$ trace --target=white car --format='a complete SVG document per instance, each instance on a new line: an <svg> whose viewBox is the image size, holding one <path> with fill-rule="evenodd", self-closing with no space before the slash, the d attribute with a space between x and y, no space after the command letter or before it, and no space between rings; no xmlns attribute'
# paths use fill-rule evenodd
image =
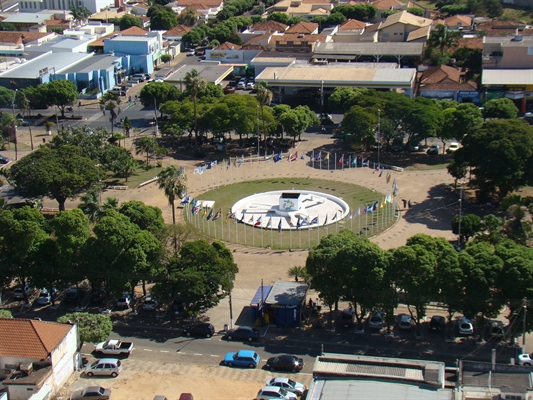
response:
<svg viewBox="0 0 533 400"><path fill-rule="evenodd" d="M282 388L273 386L264 386L258 393L256 400L269 400L273 399L284 400L297 400L296 394L288 391Z"/></svg>
<svg viewBox="0 0 533 400"><path fill-rule="evenodd" d="M117 306L120 307L125 308L129 308L130 306L130 297L129 293L125 292L124 292L121 297L118 298L117 302Z"/></svg>
<svg viewBox="0 0 533 400"><path fill-rule="evenodd" d="M400 317L399 324L399 328L403 330L409 330L412 328L413 322L411 316L406 314L401 314Z"/></svg>
<svg viewBox="0 0 533 400"><path fill-rule="evenodd" d="M51 295L46 289L42 289L40 294L38 298L36 299L36 303L40 305L46 305L50 303L51 303Z"/></svg>
<svg viewBox="0 0 533 400"><path fill-rule="evenodd" d="M447 150L448 153L452 153L459 149L459 143L457 142L451 142Z"/></svg>
<svg viewBox="0 0 533 400"><path fill-rule="evenodd" d="M459 325L458 330L460 335L473 335L474 331L473 325L471 321L464 317L459 320Z"/></svg>
<svg viewBox="0 0 533 400"><path fill-rule="evenodd" d="M190 49L190 51L189 49L186 55L187 57L192 56L196 55L195 54L195 50L194 49Z"/></svg>
<svg viewBox="0 0 533 400"><path fill-rule="evenodd" d="M533 354L520 354L518 357L519 364L523 366L532 366L533 364Z"/></svg>
<svg viewBox="0 0 533 400"><path fill-rule="evenodd" d="M381 329L383 326L384 321L384 317L383 312L379 311L380 310L377 310L373 311L368 320L369 328L374 329Z"/></svg>
<svg viewBox="0 0 533 400"><path fill-rule="evenodd" d="M255 88L255 84L253 80L252 82L251 80L246 83L246 89L249 90L253 90Z"/></svg>
<svg viewBox="0 0 533 400"><path fill-rule="evenodd" d="M246 89L246 80L245 78L241 78L238 83L237 85L237 89L241 89L242 90Z"/></svg>
<svg viewBox="0 0 533 400"><path fill-rule="evenodd" d="M122 369L122 364L120 360L111 358L102 358L90 364L86 367L85 372L88 377L97 376L109 376L114 377L118 376Z"/></svg>
<svg viewBox="0 0 533 400"><path fill-rule="evenodd" d="M291 379L283 377L277 377L266 381L266 386L271 386L280 387L299 396L302 396L306 389L305 385L301 383L294 381Z"/></svg>
<svg viewBox="0 0 533 400"><path fill-rule="evenodd" d="M31 293L31 289L28 284L26 284L24 289L20 286L15 289L13 296L16 299L24 299L25 297L25 295L29 295Z"/></svg>

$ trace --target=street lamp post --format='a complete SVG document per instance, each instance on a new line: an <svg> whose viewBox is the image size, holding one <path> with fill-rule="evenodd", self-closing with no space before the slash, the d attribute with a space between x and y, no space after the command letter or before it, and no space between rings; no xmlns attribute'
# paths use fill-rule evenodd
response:
<svg viewBox="0 0 533 400"><path fill-rule="evenodd" d="M459 247L461 247L461 230L462 214L462 210L463 190L463 185L464 183L461 179L460 184L461 184L460 191L460 196L459 203L460 207L459 214L458 233L458 239Z"/></svg>
<svg viewBox="0 0 533 400"><path fill-rule="evenodd" d="M321 120L322 120L324 112L324 82L325 81L321 80L320 99L321 97L321 114L320 116Z"/></svg>
<svg viewBox="0 0 533 400"><path fill-rule="evenodd" d="M259 158L260 154L260 146L259 127L259 106L257 106L256 109L256 126L257 144L257 155Z"/></svg>
<svg viewBox="0 0 533 400"><path fill-rule="evenodd" d="M378 167L380 164L380 159L381 141L380 122L380 109L378 109L378 130L377 134L378 146Z"/></svg>

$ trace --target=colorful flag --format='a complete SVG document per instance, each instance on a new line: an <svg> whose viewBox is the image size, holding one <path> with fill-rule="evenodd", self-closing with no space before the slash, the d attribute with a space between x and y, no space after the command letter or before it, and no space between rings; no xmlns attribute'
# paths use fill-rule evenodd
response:
<svg viewBox="0 0 533 400"><path fill-rule="evenodd" d="M292 221L292 217L290 215L288 218L288 222L289 226L293 227L294 225Z"/></svg>
<svg viewBox="0 0 533 400"><path fill-rule="evenodd" d="M289 152L289 155L287 160L290 162L293 156L293 154Z"/></svg>
<svg viewBox="0 0 533 400"><path fill-rule="evenodd" d="M317 224L318 224L319 218L318 220L318 216L316 217L315 217L311 220L310 225Z"/></svg>
<svg viewBox="0 0 533 400"><path fill-rule="evenodd" d="M274 159L273 159L276 164L277 162L282 160L282 153L280 150L280 153L274 156Z"/></svg>
<svg viewBox="0 0 533 400"><path fill-rule="evenodd" d="M355 217L359 216L361 213L361 209L360 206L354 216Z"/></svg>
<svg viewBox="0 0 533 400"><path fill-rule="evenodd" d="M309 225L308 217L305 217L304 219L303 217L300 223L300 226L304 226Z"/></svg>
<svg viewBox="0 0 533 400"><path fill-rule="evenodd" d="M389 183L391 178L391 174L389 171L386 176L386 183Z"/></svg>
<svg viewBox="0 0 533 400"><path fill-rule="evenodd" d="M351 220L352 218L352 211L349 215L348 213L347 220Z"/></svg>
<svg viewBox="0 0 533 400"><path fill-rule="evenodd" d="M343 165L344 159L344 153L338 161L338 165Z"/></svg>
<svg viewBox="0 0 533 400"><path fill-rule="evenodd" d="M292 162L297 160L298 158L298 152L296 152L296 153L290 156L289 161Z"/></svg>
<svg viewBox="0 0 533 400"><path fill-rule="evenodd" d="M385 199L384 198L380 204L379 208L382 209L384 207L385 203Z"/></svg>
<svg viewBox="0 0 533 400"><path fill-rule="evenodd" d="M204 211L203 215L204 217L207 213L207 207L204 207Z"/></svg>
<svg viewBox="0 0 533 400"><path fill-rule="evenodd" d="M362 159L362 167L369 167L369 162L368 158L367 160Z"/></svg>
<svg viewBox="0 0 533 400"><path fill-rule="evenodd" d="M231 158L229 158L228 161L227 166L227 170L231 165Z"/></svg>
<svg viewBox="0 0 533 400"><path fill-rule="evenodd" d="M363 208L362 213L365 214L367 213L368 207L366 206L364 207Z"/></svg>
<svg viewBox="0 0 533 400"><path fill-rule="evenodd" d="M334 222L332 221L336 221L337 217L337 213L335 213L331 221Z"/></svg>
<svg viewBox="0 0 533 400"><path fill-rule="evenodd" d="M357 157L355 156L352 162L352 167L357 167Z"/></svg>
<svg viewBox="0 0 533 400"><path fill-rule="evenodd" d="M254 221L254 216L252 215L250 219L249 218L248 223L253 223Z"/></svg>
<svg viewBox="0 0 533 400"><path fill-rule="evenodd" d="M379 165L376 165L374 170L373 173L373 174L378 171L379 171Z"/></svg>
<svg viewBox="0 0 533 400"><path fill-rule="evenodd" d="M256 226L261 226L262 220L262 216L260 216L254 225L254 226L258 227Z"/></svg>
<svg viewBox="0 0 533 400"><path fill-rule="evenodd" d="M278 232L281 232L282 228L282 222L281 218L280 218L278 226Z"/></svg>
<svg viewBox="0 0 533 400"><path fill-rule="evenodd" d="M305 160L305 156L302 152L302 154L300 158L301 160Z"/></svg>
<svg viewBox="0 0 533 400"><path fill-rule="evenodd" d="M228 211L225 218L225 222L228 222L230 218L234 218L235 214L230 212L232 211L230 210L228 210Z"/></svg>
<svg viewBox="0 0 533 400"><path fill-rule="evenodd" d="M301 226L301 218L302 217L298 216L297 225L296 223L296 227L298 230Z"/></svg>
<svg viewBox="0 0 533 400"><path fill-rule="evenodd" d="M321 151L320 151L315 158L316 161L321 161Z"/></svg>
<svg viewBox="0 0 533 400"><path fill-rule="evenodd" d="M239 220L239 223L244 223L244 217L245 217L243 212L240 222Z"/></svg>
<svg viewBox="0 0 533 400"><path fill-rule="evenodd" d="M323 226L325 226L327 224L328 220L328 216L326 214L325 222L324 220Z"/></svg>
<svg viewBox="0 0 533 400"><path fill-rule="evenodd" d="M268 162L271 160L271 156L265 156L265 161Z"/></svg>
<svg viewBox="0 0 533 400"><path fill-rule="evenodd" d="M384 171L384 167L382 167L381 171L378 177L381 177L382 176Z"/></svg>
<svg viewBox="0 0 533 400"><path fill-rule="evenodd" d="M270 217L268 222L267 223L266 227L269 228L273 227L272 226L272 218Z"/></svg>
<svg viewBox="0 0 533 400"><path fill-rule="evenodd" d="M241 158L242 159L239 159L238 163L238 167L240 167L244 162L244 153Z"/></svg>
<svg viewBox="0 0 533 400"><path fill-rule="evenodd" d="M213 221L215 221L219 218L220 218L222 213L222 209L220 208L214 216L213 219Z"/></svg>
<svg viewBox="0 0 533 400"><path fill-rule="evenodd" d="M311 152L309 158L310 156L310 161L311 163L314 159L315 158L314 151Z"/></svg>
<svg viewBox="0 0 533 400"><path fill-rule="evenodd" d="M373 210L378 210L379 205L379 201L376 201L373 205Z"/></svg>
<svg viewBox="0 0 533 400"><path fill-rule="evenodd" d="M211 207L209 214L206 219L209 220L210 220L213 214L213 210Z"/></svg>
<svg viewBox="0 0 533 400"><path fill-rule="evenodd" d="M325 161L329 161L330 153L326 153Z"/></svg>
<svg viewBox="0 0 533 400"><path fill-rule="evenodd" d="M387 203L392 203L392 201L391 194L389 193L386 198Z"/></svg>

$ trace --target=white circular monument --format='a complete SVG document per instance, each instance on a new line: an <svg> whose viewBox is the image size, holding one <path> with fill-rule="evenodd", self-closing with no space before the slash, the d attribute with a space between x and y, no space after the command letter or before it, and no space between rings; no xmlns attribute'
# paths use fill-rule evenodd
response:
<svg viewBox="0 0 533 400"><path fill-rule="evenodd" d="M245 224L260 228L283 230L298 229L307 229L332 224L344 219L350 210L347 203L338 197L328 194L319 192L302 190L281 190L265 192L248 196L236 202L231 209L234 218Z"/></svg>

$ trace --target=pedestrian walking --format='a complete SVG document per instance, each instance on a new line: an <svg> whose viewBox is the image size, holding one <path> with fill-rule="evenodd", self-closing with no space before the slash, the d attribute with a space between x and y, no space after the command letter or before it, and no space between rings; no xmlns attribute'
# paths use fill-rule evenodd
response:
<svg viewBox="0 0 533 400"><path fill-rule="evenodd" d="M402 199L403 204L403 208L406 209L407 205L407 201L404 199Z"/></svg>
<svg viewBox="0 0 533 400"><path fill-rule="evenodd" d="M410 200L410 198L407 203L409 209L411 209L412 204Z"/></svg>

